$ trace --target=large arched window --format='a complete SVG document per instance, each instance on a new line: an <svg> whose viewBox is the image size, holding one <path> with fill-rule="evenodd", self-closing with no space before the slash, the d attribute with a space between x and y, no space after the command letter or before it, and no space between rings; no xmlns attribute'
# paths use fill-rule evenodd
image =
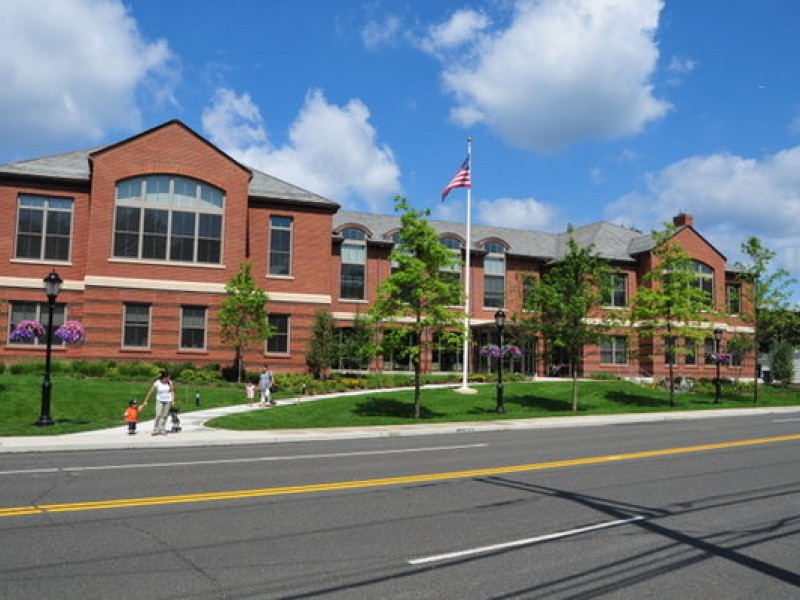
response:
<svg viewBox="0 0 800 600"><path fill-rule="evenodd" d="M705 294L709 308L713 306L714 272L712 268L706 264L693 259L692 264L693 269L696 273L695 278L695 285Z"/></svg>
<svg viewBox="0 0 800 600"><path fill-rule="evenodd" d="M454 283L460 283L462 267L461 264L461 256L463 245L459 239L453 236L445 236L439 239L441 244L448 248L454 255L454 262L441 270L442 279Z"/></svg>
<svg viewBox="0 0 800 600"><path fill-rule="evenodd" d="M212 264L221 264L222 234L222 224L224 209L224 193L217 188L196 180L178 176L164 175L152 175L121 180L117 184L116 189L113 257L120 258Z"/></svg>
<svg viewBox="0 0 800 600"><path fill-rule="evenodd" d="M344 239L341 249L340 298L351 300L363 300L365 296L366 241L366 233L359 228L351 227L343 230L341 234Z"/></svg>
<svg viewBox="0 0 800 600"><path fill-rule="evenodd" d="M502 308L504 305L504 300L506 265L506 259L505 255L506 249L503 245L497 242L487 242L483 244L483 248L487 253L484 259L484 299L483 306L487 308Z"/></svg>

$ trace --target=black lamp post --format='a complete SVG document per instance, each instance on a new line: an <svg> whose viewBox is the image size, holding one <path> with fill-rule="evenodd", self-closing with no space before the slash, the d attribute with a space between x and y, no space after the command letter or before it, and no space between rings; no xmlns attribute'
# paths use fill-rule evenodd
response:
<svg viewBox="0 0 800 600"><path fill-rule="evenodd" d="M53 331L53 315L55 302L61 288L63 281L54 270L48 276L43 279L45 286L45 290L48 300L48 317L46 335L46 352L44 380L42 386L41 409L39 418L35 424L40 427L52 426L54 423L50 415L51 391L52 386L50 377L51 367L51 358Z"/></svg>
<svg viewBox="0 0 800 600"><path fill-rule="evenodd" d="M501 309L495 313L494 317L498 332L498 345L499 349L497 373L497 404L495 413L505 413L504 398L503 373L503 352L504 340L505 312Z"/></svg>
<svg viewBox="0 0 800 600"><path fill-rule="evenodd" d="M715 359L716 367L715 392L715 398L714 403L721 403L720 388L720 347L723 334L723 330L719 328L716 328L713 333L714 337L716 360Z"/></svg>

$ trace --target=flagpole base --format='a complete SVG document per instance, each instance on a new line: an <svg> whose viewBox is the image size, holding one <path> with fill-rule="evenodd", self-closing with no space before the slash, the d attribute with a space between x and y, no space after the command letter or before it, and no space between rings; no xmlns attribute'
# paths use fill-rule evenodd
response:
<svg viewBox="0 0 800 600"><path fill-rule="evenodd" d="M475 395L479 392L476 389L464 386L460 386L462 387L456 388L454 390L455 392L460 394L467 395Z"/></svg>

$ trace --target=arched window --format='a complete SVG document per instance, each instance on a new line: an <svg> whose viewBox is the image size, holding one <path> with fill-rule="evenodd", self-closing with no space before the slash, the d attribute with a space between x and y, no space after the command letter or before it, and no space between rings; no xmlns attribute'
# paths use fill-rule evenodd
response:
<svg viewBox="0 0 800 600"><path fill-rule="evenodd" d="M504 300L506 265L506 248L498 242L485 242L483 248L487 253L484 259L484 298L483 305L487 308L502 308L504 305Z"/></svg>
<svg viewBox="0 0 800 600"><path fill-rule="evenodd" d="M159 261L187 262L206 264L221 264L221 259L224 204L225 198L223 191L200 181L179 176L163 175L151 175L120 180L116 186L113 256L117 258L128 258Z"/></svg>
<svg viewBox="0 0 800 600"><path fill-rule="evenodd" d="M706 295L708 307L713 307L714 272L712 268L706 264L693 259L692 263L693 269L696 273L695 278L695 285Z"/></svg>
<svg viewBox="0 0 800 600"><path fill-rule="evenodd" d="M461 254L463 246L462 242L458 238L451 236L446 236L439 239L440 243L449 249L454 254L454 262L441 270L442 279L455 283L460 283L462 267L461 264Z"/></svg>
<svg viewBox="0 0 800 600"><path fill-rule="evenodd" d="M341 234L344 239L341 250L340 298L350 300L363 300L365 296L366 241L366 234L362 229L350 227L343 230Z"/></svg>

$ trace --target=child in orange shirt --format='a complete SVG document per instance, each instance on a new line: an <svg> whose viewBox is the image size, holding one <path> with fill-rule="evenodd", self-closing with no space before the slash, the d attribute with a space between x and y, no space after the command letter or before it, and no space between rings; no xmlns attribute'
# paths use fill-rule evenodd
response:
<svg viewBox="0 0 800 600"><path fill-rule="evenodd" d="M123 416L128 425L128 434L131 435L136 434L136 427L140 409L136 400L130 400L128 406ZM141 408L145 408L143 404Z"/></svg>

